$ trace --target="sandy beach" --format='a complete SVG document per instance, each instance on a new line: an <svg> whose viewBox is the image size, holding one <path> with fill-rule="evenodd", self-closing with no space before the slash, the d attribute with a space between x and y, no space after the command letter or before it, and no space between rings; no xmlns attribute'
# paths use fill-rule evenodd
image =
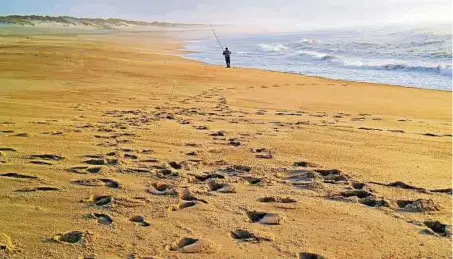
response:
<svg viewBox="0 0 453 259"><path fill-rule="evenodd" d="M210 66L181 58L183 42L175 34L155 33L137 33L61 35L0 35L0 258L137 258L311 258L310 253L329 258L451 258L452 106L451 92L342 81L249 69Z"/></svg>

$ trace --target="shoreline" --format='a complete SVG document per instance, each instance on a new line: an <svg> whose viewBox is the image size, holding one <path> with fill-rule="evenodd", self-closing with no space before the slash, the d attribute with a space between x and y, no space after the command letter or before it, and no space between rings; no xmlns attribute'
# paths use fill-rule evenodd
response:
<svg viewBox="0 0 453 259"><path fill-rule="evenodd" d="M341 79L332 78L320 76L312 75L306 75L301 73L293 72L288 72L275 70L265 69L254 67L242 67L238 66L236 68L234 65L230 68L235 68L255 70L259 71L284 74L297 75L314 78L321 79L330 80L347 83L356 83L373 85L379 87L393 87L409 89L425 90L432 91L448 92L452 93L453 90L431 89L413 86L409 86L388 84L372 82L362 81L356 81ZM224 66L212 64L195 59L189 57L183 56L187 54L179 54L181 55L175 54L184 59L201 63L202 64L208 66L222 67ZM190 53L202 53L202 52L186 50L182 49L177 51L182 51Z"/></svg>
<svg viewBox="0 0 453 259"><path fill-rule="evenodd" d="M245 66L238 66L236 67L245 68L256 69L265 71L285 73L306 76L311 76L319 78L323 78L327 79L344 81L347 82L351 82L364 83L376 85L384 85L400 87L422 89L439 91L446 92L453 92L451 79L449 87L436 87L439 89L418 86L405 85L401 84L383 83L368 81L364 81L353 79L348 79L336 78L328 77L320 75L307 75L303 73L299 72L293 72L281 70L277 70L262 68L257 67L253 65L249 65ZM206 35L205 37L201 37L193 39L187 40L182 39L183 41L183 49L191 52L192 53L201 53L203 52L188 50L191 45L193 45L192 40L200 41L205 40L213 38ZM200 62L207 65L215 65L217 64L212 64L203 61L196 57L190 57L183 55L183 57L192 60ZM234 35L234 37L246 37L250 35ZM260 36L265 34L258 34L253 36ZM302 32L292 32L295 34L298 34ZM219 60L223 57L219 55ZM286 35L290 33L282 33ZM444 89L440 89L438 88L446 88ZM226 37L230 37L230 35Z"/></svg>

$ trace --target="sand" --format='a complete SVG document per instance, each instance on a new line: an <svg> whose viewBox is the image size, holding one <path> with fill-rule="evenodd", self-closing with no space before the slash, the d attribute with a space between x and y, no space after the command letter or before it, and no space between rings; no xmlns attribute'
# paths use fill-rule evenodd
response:
<svg viewBox="0 0 453 259"><path fill-rule="evenodd" d="M246 69L209 66L179 58L181 43L175 36L162 33L122 33L101 35L0 36L0 258L300 258L315 258L302 253L311 253L330 258L451 258L451 93L447 92L350 82Z"/></svg>

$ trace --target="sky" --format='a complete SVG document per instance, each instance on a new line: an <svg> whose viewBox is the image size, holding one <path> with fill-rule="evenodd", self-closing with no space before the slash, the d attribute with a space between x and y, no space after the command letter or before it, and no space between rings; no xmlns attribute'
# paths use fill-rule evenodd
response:
<svg viewBox="0 0 453 259"><path fill-rule="evenodd" d="M300 28L323 27L338 27L367 26L393 24L418 24L446 22L452 22L452 0L0 0L0 15L25 14L52 15L52 16L65 15L80 17L119 18L132 20L155 21L182 22L189 23L240 24L267 26L288 26Z"/></svg>

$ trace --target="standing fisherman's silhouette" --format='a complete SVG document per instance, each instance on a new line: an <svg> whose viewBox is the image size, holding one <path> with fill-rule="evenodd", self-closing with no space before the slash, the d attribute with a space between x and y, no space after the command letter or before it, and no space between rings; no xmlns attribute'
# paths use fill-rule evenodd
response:
<svg viewBox="0 0 453 259"><path fill-rule="evenodd" d="M227 47L226 47L224 51L223 52L224 57L225 55L225 60L227 68L230 68L231 59L230 58L231 54L232 54ZM223 50L223 47L215 32L215 31L212 25L211 26L212 30L215 37L219 45L221 50Z"/></svg>
<svg viewBox="0 0 453 259"><path fill-rule="evenodd" d="M227 67L227 68L231 68L230 67L231 60L230 59L231 53L228 48L225 48L224 52L223 50L223 55L225 56L225 60Z"/></svg>

